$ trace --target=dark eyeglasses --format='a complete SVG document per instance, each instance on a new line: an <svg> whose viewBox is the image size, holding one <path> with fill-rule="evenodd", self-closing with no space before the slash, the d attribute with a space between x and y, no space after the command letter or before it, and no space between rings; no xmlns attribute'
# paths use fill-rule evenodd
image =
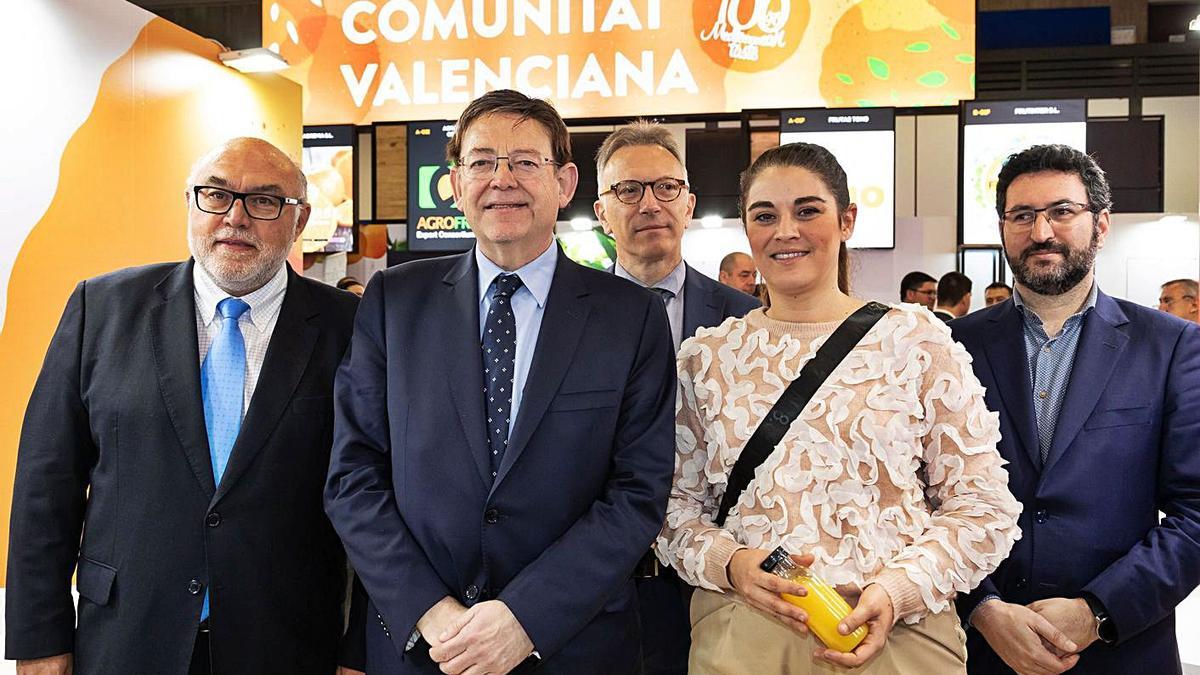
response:
<svg viewBox="0 0 1200 675"><path fill-rule="evenodd" d="M684 180L672 178L663 178L652 181L623 180L611 185L609 189L599 195L601 196L612 192L621 203L636 204L642 200L646 188L650 187L655 198L661 202L670 202L678 198L682 191L688 187Z"/></svg>
<svg viewBox="0 0 1200 675"><path fill-rule="evenodd" d="M258 220L273 220L279 218L285 205L299 205L304 203L298 199L263 193L243 193L225 189L207 186L193 186L196 207L207 214L222 215L228 213L236 201L241 200L246 213L251 217Z"/></svg>

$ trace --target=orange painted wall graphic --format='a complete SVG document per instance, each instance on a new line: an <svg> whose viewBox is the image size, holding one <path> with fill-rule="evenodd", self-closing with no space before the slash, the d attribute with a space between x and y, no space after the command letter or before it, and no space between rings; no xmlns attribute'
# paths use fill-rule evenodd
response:
<svg viewBox="0 0 1200 675"><path fill-rule="evenodd" d="M569 118L725 112L756 108L943 105L974 97L975 0L694 0L427 0L263 0L263 44L281 53L292 66L286 74L305 86L305 124L369 123L392 120L455 119L468 101L491 89L514 88L552 101Z"/></svg>
<svg viewBox="0 0 1200 675"><path fill-rule="evenodd" d="M7 314L0 340L0 487L0 509L4 514L0 538L7 542L13 473L23 414L45 352L69 294L79 280L127 266L187 258L185 184L191 162L209 148L232 136L251 135L266 138L298 158L301 149L300 87L279 76L245 76L217 63L218 46L161 19L149 20L126 51L104 73L91 113L66 143L53 200L20 246L7 288ZM142 12L123 2L96 0L100 4ZM70 49L75 43L65 39L55 48ZM90 25L88 30L105 30L104 25ZM6 557L0 561L0 570L6 569ZM39 94L52 97L52 88ZM122 11L107 10L116 18Z"/></svg>

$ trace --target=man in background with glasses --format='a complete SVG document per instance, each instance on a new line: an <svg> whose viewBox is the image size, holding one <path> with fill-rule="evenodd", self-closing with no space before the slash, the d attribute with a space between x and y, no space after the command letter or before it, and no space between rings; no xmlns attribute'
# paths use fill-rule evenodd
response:
<svg viewBox="0 0 1200 675"><path fill-rule="evenodd" d="M996 203L1005 254L1016 280L1013 298L950 323L951 330L970 352L990 409L1001 414L1001 453L1008 462L1009 488L1022 502L1021 536L1010 556L977 590L958 601L959 611L970 626L968 669L972 674L1018 672L1058 673L1073 668L1088 674L1181 673L1173 610L1200 582L1200 396L1200 327L1100 292L1095 282L1094 261L1109 232L1110 189L1102 169L1088 155L1064 145L1041 145L1010 156L999 173Z"/></svg>
<svg viewBox="0 0 1200 675"><path fill-rule="evenodd" d="M935 278L926 273L919 271L912 271L902 278L900 286L900 296L901 302L921 304L931 311L935 309L937 298L937 282Z"/></svg>
<svg viewBox="0 0 1200 675"><path fill-rule="evenodd" d="M364 295L349 356L338 373L334 448L326 491L326 508L370 597L367 627L368 673L505 673L509 671L607 675L638 672L640 640L633 570L662 526L673 467L675 375L667 317L658 296L607 273L579 266L563 254L553 238L559 209L569 204L578 180L565 125L551 104L503 89L483 95L465 108L447 149L455 198L476 236L476 247L461 255L403 264L375 275Z"/></svg>
<svg viewBox="0 0 1200 675"><path fill-rule="evenodd" d="M753 297L728 288L693 269L682 260L682 236L692 217L696 198L688 189L685 170L676 140L665 126L639 120L608 135L595 157L600 191L593 208L605 231L615 239L617 255L614 274L658 293L666 309L675 349L700 327L716 326L730 316L741 316L761 304ZM660 565L653 552L648 550L634 573L637 586L643 636L643 671L644 675L686 674L690 637L688 610L690 587L682 583L670 566Z"/></svg>
<svg viewBox="0 0 1200 675"><path fill-rule="evenodd" d="M329 675L335 672L343 627L346 562L336 534L322 511L322 486L332 441L332 377L350 338L356 297L295 274L285 261L308 218L304 175L284 153L265 141L239 137L213 150L195 164L186 189L189 246L194 260L127 269L80 283L69 300L28 406L21 437L11 519L6 616L6 657L18 659L17 673L159 673L171 675L228 675L275 672ZM79 593L78 618L70 594L73 569ZM358 666L362 643L345 658Z"/></svg>
<svg viewBox="0 0 1200 675"><path fill-rule="evenodd" d="M1200 284L1194 279L1185 279L1170 281L1162 285L1159 302L1159 309L1163 311L1195 323L1200 323Z"/></svg>

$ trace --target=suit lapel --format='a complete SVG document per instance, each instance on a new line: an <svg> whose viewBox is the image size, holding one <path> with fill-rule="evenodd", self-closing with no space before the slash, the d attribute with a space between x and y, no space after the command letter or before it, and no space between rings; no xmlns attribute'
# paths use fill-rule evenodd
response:
<svg viewBox="0 0 1200 675"><path fill-rule="evenodd" d="M1129 322L1127 317L1110 297L1100 293L1094 310L1085 317L1065 398L1055 428L1050 450L1043 473L1047 474L1074 440L1086 419L1090 416L1114 371L1130 338L1118 327Z"/></svg>
<svg viewBox="0 0 1200 675"><path fill-rule="evenodd" d="M186 458L204 494L211 498L215 488L206 428L202 411L199 369L199 354L192 275L193 261L179 264L156 288L164 301L151 309L150 328L152 348L159 387L168 415Z"/></svg>
<svg viewBox="0 0 1200 675"><path fill-rule="evenodd" d="M490 463L488 459L487 433L484 418L484 389L480 340L478 272L473 249L459 256L459 260L443 279L448 296L448 311L443 315L446 323L440 332L448 342L446 353L452 355L447 364L447 379L464 436L467 440L469 454L485 487L492 484Z"/></svg>
<svg viewBox="0 0 1200 675"><path fill-rule="evenodd" d="M702 283L701 274L689 266L685 266L685 283L683 325L683 340L694 336L698 328L702 326L719 326L724 319L724 301L711 288Z"/></svg>
<svg viewBox="0 0 1200 675"><path fill-rule="evenodd" d="M250 404L213 500L214 504L222 498L245 472L279 423L281 417L290 404L295 390L308 364L320 332L313 319L320 314L308 291L289 267L287 288Z"/></svg>
<svg viewBox="0 0 1200 675"><path fill-rule="evenodd" d="M1032 386L1029 376L1027 356L1025 352L1023 318L1020 312L1012 302L1005 306L990 319L995 324L993 333L983 340L989 366L1005 411L1018 433L1020 444L1035 469L1041 465L1040 451L1032 398Z"/></svg>
<svg viewBox="0 0 1200 675"><path fill-rule="evenodd" d="M572 361L586 324L589 307L578 299L587 295L588 291L580 272L581 268L560 250L550 291L541 324L541 328L523 393L522 402L515 425L510 435L510 443L503 457L493 488L501 482L524 450L560 386ZM475 428L483 430L482 423Z"/></svg>

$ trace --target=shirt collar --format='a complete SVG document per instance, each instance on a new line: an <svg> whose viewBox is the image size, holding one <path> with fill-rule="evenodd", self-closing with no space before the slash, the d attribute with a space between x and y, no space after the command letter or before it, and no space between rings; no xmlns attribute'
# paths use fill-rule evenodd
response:
<svg viewBox="0 0 1200 675"><path fill-rule="evenodd" d="M1026 305L1021 296L1018 288L1014 285L1012 298L1015 306L1019 309L1026 321L1032 321L1039 325L1043 323L1040 317ZM1089 293L1081 308L1066 320L1069 321L1084 314L1089 310L1096 306L1098 298L1098 285L1094 278Z"/></svg>
<svg viewBox="0 0 1200 675"><path fill-rule="evenodd" d="M249 309L244 316L257 328L261 330L271 318L270 314L277 312L281 304L280 299L286 290L287 282L286 262L269 281L258 289L239 298L249 305ZM193 266L193 279L197 308L205 325L211 325L217 315L217 306L219 302L231 296L220 288L198 261Z"/></svg>
<svg viewBox="0 0 1200 675"><path fill-rule="evenodd" d="M614 275L632 281L644 287L651 288L659 288L667 290L677 297L681 294L686 278L686 263L681 260L674 269L662 279L651 286L647 286L640 280L630 274L618 261L614 266Z"/></svg>
<svg viewBox="0 0 1200 675"><path fill-rule="evenodd" d="M552 283L558 256L558 247L553 240L547 249L535 259L513 272L521 278L523 287L529 290L539 307L544 307ZM485 256L476 244L474 253L478 269L479 302L483 302L495 277L509 272L501 268Z"/></svg>

